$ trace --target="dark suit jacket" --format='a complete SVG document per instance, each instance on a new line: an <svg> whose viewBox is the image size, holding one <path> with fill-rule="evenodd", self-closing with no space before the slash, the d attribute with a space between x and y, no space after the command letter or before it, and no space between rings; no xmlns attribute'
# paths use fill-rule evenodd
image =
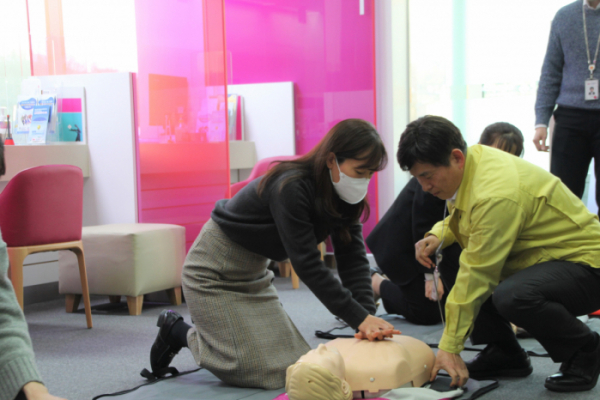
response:
<svg viewBox="0 0 600 400"><path fill-rule="evenodd" d="M423 191L416 178L412 178L399 195L393 204L366 239L367 244L372 252L378 265L391 281L399 285L404 285L409 283L419 275L425 273L432 273L432 271L422 266L415 258L415 243L423 238L425 234L431 229L434 224L443 219L444 213L445 201Z"/></svg>

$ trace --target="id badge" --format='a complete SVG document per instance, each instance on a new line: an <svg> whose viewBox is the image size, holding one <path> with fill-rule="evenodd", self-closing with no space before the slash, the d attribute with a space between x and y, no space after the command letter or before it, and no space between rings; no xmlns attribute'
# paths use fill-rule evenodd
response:
<svg viewBox="0 0 600 400"><path fill-rule="evenodd" d="M598 100L599 83L598 79L589 79L585 81L585 100L587 101L591 101Z"/></svg>

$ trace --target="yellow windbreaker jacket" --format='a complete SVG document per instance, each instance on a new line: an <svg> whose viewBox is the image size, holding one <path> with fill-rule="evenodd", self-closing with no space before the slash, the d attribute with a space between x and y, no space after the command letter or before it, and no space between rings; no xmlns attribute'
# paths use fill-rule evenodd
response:
<svg viewBox="0 0 600 400"><path fill-rule="evenodd" d="M589 265L595 268L600 268L600 223L597 216L588 211L584 204L556 177L540 168L511 154L486 146L476 145L468 148L463 178L453 206L448 202L450 214L445 221L438 222L427 235L432 234L442 238L442 227L445 223L443 248L457 241L463 249L460 258L460 266L455 285L448 296L446 306L446 327L438 348L458 355L464 348L464 343L472 331L474 320L481 306L490 296L500 281L529 266L553 260L562 260Z"/></svg>

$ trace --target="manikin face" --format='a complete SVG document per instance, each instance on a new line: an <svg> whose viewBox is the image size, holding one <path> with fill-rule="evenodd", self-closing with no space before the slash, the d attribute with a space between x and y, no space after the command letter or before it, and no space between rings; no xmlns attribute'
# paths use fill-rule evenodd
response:
<svg viewBox="0 0 600 400"><path fill-rule="evenodd" d="M417 178L423 190L443 200L451 199L457 191L462 181L464 171L465 157L463 153L458 149L454 149L450 156L450 166L437 166L427 163L422 163L416 162L410 170L411 175Z"/></svg>
<svg viewBox="0 0 600 400"><path fill-rule="evenodd" d="M343 381L345 380L345 365L342 357L336 348L332 347L327 347L321 343L316 349L310 351L299 359L298 362L304 362L318 365L328 370Z"/></svg>

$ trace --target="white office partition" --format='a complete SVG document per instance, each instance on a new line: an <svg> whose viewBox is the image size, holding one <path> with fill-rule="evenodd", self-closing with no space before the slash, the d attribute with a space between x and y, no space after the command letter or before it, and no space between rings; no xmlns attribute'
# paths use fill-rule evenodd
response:
<svg viewBox="0 0 600 400"><path fill-rule="evenodd" d="M228 94L237 94L242 96L243 128L244 140L255 142L257 160L275 156L288 155L295 155L295 125L294 102L294 89L293 82L278 82L276 83L265 83L228 85Z"/></svg>
<svg viewBox="0 0 600 400"><path fill-rule="evenodd" d="M84 74L49 76L40 77L43 89L50 89L57 85L65 87L84 87L87 106L85 111L87 118L87 142L90 154L90 177L84 181L84 212L83 225L87 226L114 223L137 223L137 201L135 139L133 104L132 74L128 72L118 73Z"/></svg>

